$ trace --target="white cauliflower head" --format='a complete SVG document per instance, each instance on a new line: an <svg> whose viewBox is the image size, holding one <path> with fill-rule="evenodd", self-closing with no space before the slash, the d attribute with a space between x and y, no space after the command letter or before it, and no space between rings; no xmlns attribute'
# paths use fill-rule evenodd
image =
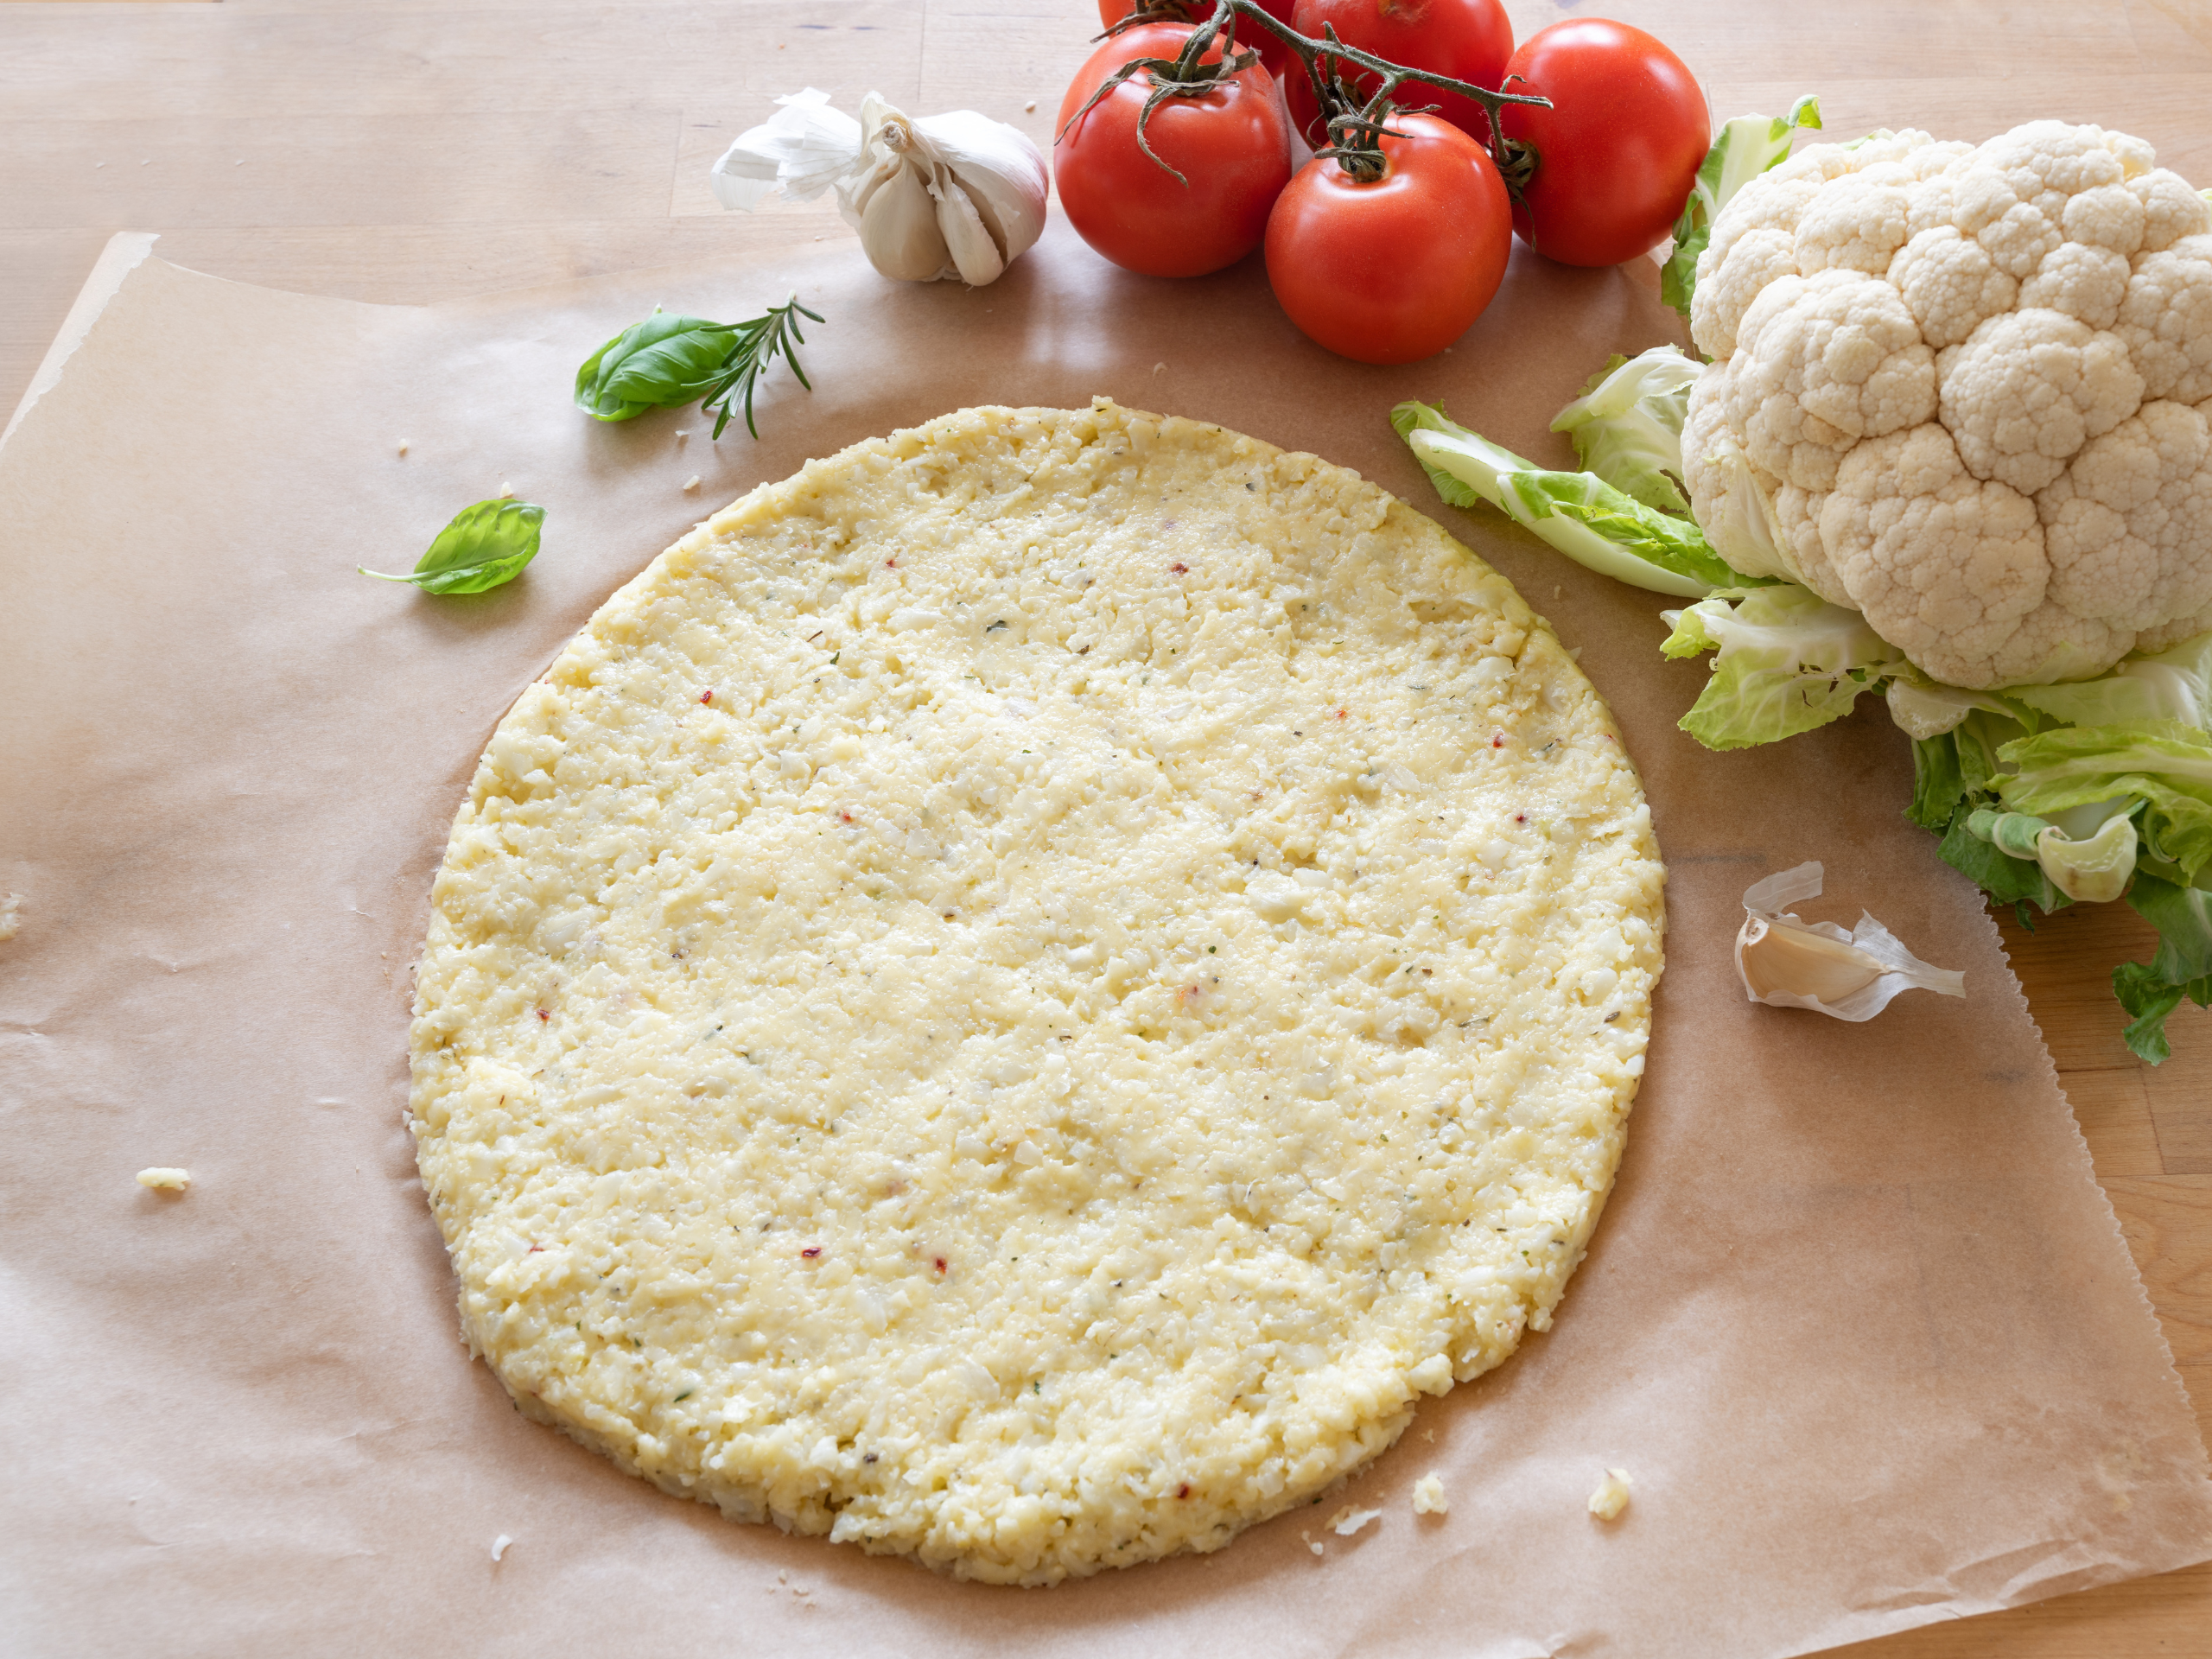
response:
<svg viewBox="0 0 2212 1659"><path fill-rule="evenodd" d="M1813 145L1743 188L1720 213L1697 264L1692 336L1713 359L1692 394L1683 458L1694 510L1725 558L1748 574L1785 575L1865 614L1878 631L1935 678L1974 689L2094 676L2139 645L2150 648L2212 626L2212 207L2136 138L2090 127L2038 121L1977 146L1935 143L1925 133L1878 134L1857 145Z"/></svg>

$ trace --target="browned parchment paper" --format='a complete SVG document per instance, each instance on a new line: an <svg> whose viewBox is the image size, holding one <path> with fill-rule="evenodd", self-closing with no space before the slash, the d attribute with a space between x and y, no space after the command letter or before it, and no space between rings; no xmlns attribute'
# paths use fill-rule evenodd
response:
<svg viewBox="0 0 2212 1659"><path fill-rule="evenodd" d="M1545 422L1607 353L1667 338L1672 318L1625 272L1574 272L1517 256L1499 300L1450 356L1393 371L1334 359L1293 332L1254 265L1174 285L1108 269L1058 226L994 288L887 283L846 243L780 268L730 261L419 310L259 292L148 260L131 270L0 451L0 885L23 895L21 935L0 947L1 1599L16 1652L202 1654L831 1651L855 1655L1782 1656L2184 1564L2212 1554L2212 1491L2189 1409L2055 1078L1974 892L1898 815L1910 781L1906 745L1878 710L1775 748L1714 757L1674 729L1702 676L1658 657L1660 600L1584 573L1497 520L1442 509L1383 421L1394 400L1420 394L1530 455L1567 457ZM1646 779L1671 873L1669 971L1620 1185L1553 1332L1440 1402L1347 1495L1384 1517L1349 1541L1320 1530L1341 1498L1252 1531L1223 1552L1027 1592L944 1582L906 1563L734 1523L651 1489L518 1414L456 1341L451 1281L402 1129L409 972L448 822L493 723L605 595L712 506L850 442L975 402L1079 404L1094 394L1220 423L1359 468L1434 514L1518 583L1611 701ZM762 397L764 440L709 442L696 412L596 425L569 404L576 363L651 306L739 315L796 287L817 309L810 397L781 375ZM1745 1004L1729 962L1743 887L1805 857L1827 861L1831 918L1870 906L1917 952L1967 974L1964 1001L1914 993L1864 1027ZM487 596L435 601L353 573L407 567L454 511L507 486L549 508L543 554L521 582ZM1634 1506L1610 1528L1583 1509L1605 1465L1634 1475ZM131 1179L156 1163L194 1171L188 1196L159 1198ZM1441 1470L1450 1515L1416 1520L1408 1488Z"/></svg>

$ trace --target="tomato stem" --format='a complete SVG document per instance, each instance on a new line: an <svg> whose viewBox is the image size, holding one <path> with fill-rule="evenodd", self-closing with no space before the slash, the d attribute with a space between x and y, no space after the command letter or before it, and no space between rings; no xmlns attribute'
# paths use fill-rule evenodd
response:
<svg viewBox="0 0 2212 1659"><path fill-rule="evenodd" d="M1378 146L1383 120L1400 107L1394 101L1399 88L1408 81L1459 95L1481 105L1487 118L1492 156L1503 174L1508 160L1499 116L1507 105L1550 109L1551 102L1541 95L1505 93L1427 70L1404 66L1341 41L1332 25L1325 25L1325 39L1309 38L1271 15L1253 0L1217 0L1214 16L1192 35L1192 42L1217 30L1232 16L1246 16L1274 35L1298 57L1307 74L1320 109L1327 114L1331 144L1315 154L1332 156L1357 180L1380 177L1383 162ZM1339 66L1347 62L1381 77L1374 93L1363 101L1344 82ZM1345 144L1344 138L1365 138L1364 144Z"/></svg>
<svg viewBox="0 0 2212 1659"><path fill-rule="evenodd" d="M1196 27L1176 59L1136 59L1117 68L1064 125L1055 141L1106 96L1141 72L1154 83L1137 121L1137 142L1147 156L1187 187L1189 179L1159 156L1149 145L1147 130L1154 112L1169 97L1204 97L1259 60L1256 51L1236 51L1236 20L1246 17L1282 42L1300 60L1326 119L1330 143L1314 154L1335 159L1356 181L1370 181L1382 176L1385 166L1379 145L1389 115L1402 111L1393 99L1401 86L1412 81L1478 103L1487 116L1491 154L1516 200L1516 179L1525 181L1534 168L1534 153L1503 138L1499 115L1506 105L1553 108L1546 97L1497 92L1431 71L1403 66L1343 42L1327 24L1322 40L1306 36L1265 10L1255 0L1216 0L1211 15ZM1179 10L1188 16L1189 0L1150 0L1103 32L1109 36ZM1381 77L1375 92L1363 102L1344 79L1338 64L1349 63ZM1226 48L1215 64L1200 60L1226 31Z"/></svg>

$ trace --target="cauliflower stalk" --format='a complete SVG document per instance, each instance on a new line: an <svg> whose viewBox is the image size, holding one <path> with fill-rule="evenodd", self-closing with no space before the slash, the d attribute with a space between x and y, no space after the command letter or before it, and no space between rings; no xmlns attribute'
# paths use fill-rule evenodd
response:
<svg viewBox="0 0 2212 1659"><path fill-rule="evenodd" d="M2035 122L1977 147L1909 131L1788 152L1808 100L1786 121L1751 116L1726 124L1686 207L1662 286L1710 360L1700 369L1669 346L1609 363L1554 424L1571 435L1591 481L1681 531L1616 537L1607 556L1551 537L1562 551L1611 575L1695 533L1708 559L1668 558L1645 586L1697 601L1666 614L1669 656L1710 655L1711 678L1681 726L1714 749L1770 742L1842 716L1863 691L1880 691L1916 748L1912 818L1941 836L1941 855L2020 912L2123 898L2159 929L2156 957L2114 970L2131 1048L2153 1063L2169 1052L2163 1021L2185 999L2212 1006L2212 201L2164 168L2140 140L2092 127ZM1562 498L1573 486L1454 427Z"/></svg>

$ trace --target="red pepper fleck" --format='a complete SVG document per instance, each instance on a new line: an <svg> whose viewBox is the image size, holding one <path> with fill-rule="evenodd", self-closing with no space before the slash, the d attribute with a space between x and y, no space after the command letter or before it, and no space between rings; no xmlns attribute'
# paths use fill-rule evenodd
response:
<svg viewBox="0 0 2212 1659"><path fill-rule="evenodd" d="M550 1012L543 1007L535 1010L540 1020L550 1020Z"/></svg>
<svg viewBox="0 0 2212 1659"><path fill-rule="evenodd" d="M886 560L886 568L890 569L893 569L897 568L895 557Z"/></svg>
<svg viewBox="0 0 2212 1659"><path fill-rule="evenodd" d="M542 1244L532 1243L529 1247L526 1254L542 1252L544 1248Z"/></svg>
<svg viewBox="0 0 2212 1659"><path fill-rule="evenodd" d="M1516 813L1514 821L1517 823L1524 823L1528 821L1525 813Z"/></svg>
<svg viewBox="0 0 2212 1659"><path fill-rule="evenodd" d="M854 822L852 815L849 812L841 810L839 815L841 822L847 823Z"/></svg>
<svg viewBox="0 0 2212 1659"><path fill-rule="evenodd" d="M1187 566L1180 563L1176 563L1171 566L1171 573L1179 575L1187 574Z"/></svg>
<svg viewBox="0 0 2212 1659"><path fill-rule="evenodd" d="M1494 734L1490 746L1493 747L1503 747L1505 741L1505 738L1501 733Z"/></svg>
<svg viewBox="0 0 2212 1659"><path fill-rule="evenodd" d="M818 1257L822 1253L820 1246L809 1246L803 1249L800 1253L803 1258L811 1259Z"/></svg>
<svg viewBox="0 0 2212 1659"><path fill-rule="evenodd" d="M935 1270L941 1274L947 1270L947 1264L946 1258L935 1258Z"/></svg>
<svg viewBox="0 0 2212 1659"><path fill-rule="evenodd" d="M1336 713L1335 717L1340 720L1344 719L1347 717L1347 711L1344 709L1340 709Z"/></svg>
<svg viewBox="0 0 2212 1659"><path fill-rule="evenodd" d="M1184 1499L1189 1497L1191 1489L1187 1482L1179 1485L1176 1495L1179 1499Z"/></svg>
<svg viewBox="0 0 2212 1659"><path fill-rule="evenodd" d="M702 692L698 701L702 704L710 704L714 692L710 689Z"/></svg>

